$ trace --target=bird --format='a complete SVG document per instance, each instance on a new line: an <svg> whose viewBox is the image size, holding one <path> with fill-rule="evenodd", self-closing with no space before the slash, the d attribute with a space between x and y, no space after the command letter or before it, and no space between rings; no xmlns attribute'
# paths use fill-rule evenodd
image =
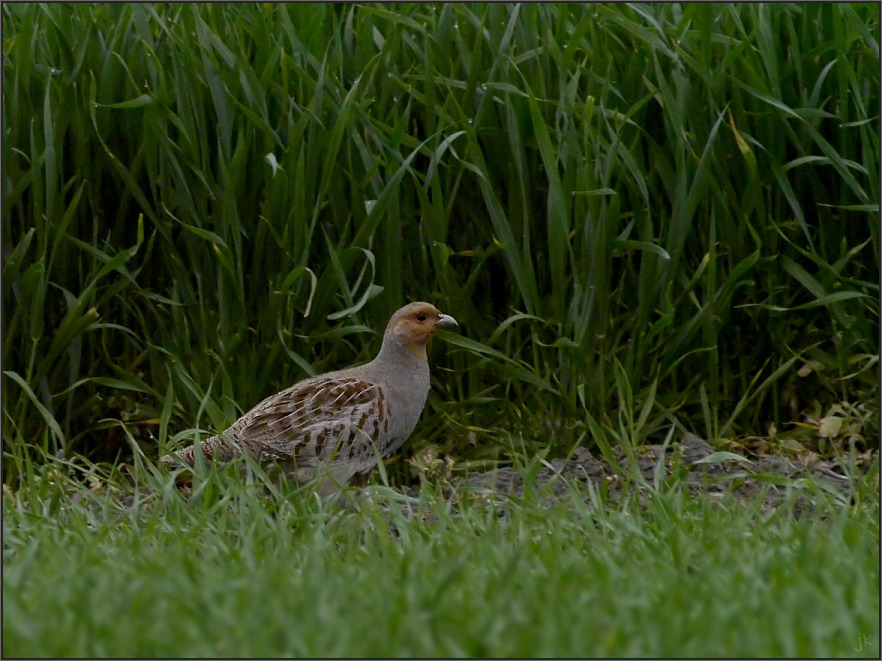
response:
<svg viewBox="0 0 882 661"><path fill-rule="evenodd" d="M418 301L404 306L392 315L385 330L380 350L374 359L364 364L307 378L263 400L238 419L224 432L201 442L199 446L206 462L228 462L245 452L263 466L271 466L298 483L318 481L320 495L331 495L370 473L379 460L392 454L404 444L415 428L425 404L430 387L430 373L426 350L428 341L441 328L459 326L454 318L426 302ZM193 466L197 460L197 444L161 457L160 463L169 468L179 464Z"/></svg>

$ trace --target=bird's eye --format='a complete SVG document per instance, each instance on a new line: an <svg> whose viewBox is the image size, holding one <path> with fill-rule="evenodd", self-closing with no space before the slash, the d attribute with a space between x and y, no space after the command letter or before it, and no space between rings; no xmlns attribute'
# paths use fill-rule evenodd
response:
<svg viewBox="0 0 882 661"><path fill-rule="evenodd" d="M427 317L428 316L424 313L421 313L417 314L416 319L421 322L422 322L426 321Z"/></svg>

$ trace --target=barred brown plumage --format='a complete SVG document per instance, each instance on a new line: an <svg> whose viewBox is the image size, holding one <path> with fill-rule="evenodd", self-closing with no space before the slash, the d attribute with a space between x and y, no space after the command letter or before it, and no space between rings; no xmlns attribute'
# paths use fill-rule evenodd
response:
<svg viewBox="0 0 882 661"><path fill-rule="evenodd" d="M299 482L322 477L321 493L329 494L348 484L353 477L369 472L381 457L387 456L399 448L411 434L422 412L429 390L429 371L425 344L439 327L458 325L456 320L424 302L414 302L395 312L387 325L380 351L372 361L362 365L309 378L265 399L237 420L224 432L201 442L200 447L206 461L227 461L244 452L263 464L274 464ZM194 445L160 459L168 467L176 462L193 465L197 459Z"/></svg>

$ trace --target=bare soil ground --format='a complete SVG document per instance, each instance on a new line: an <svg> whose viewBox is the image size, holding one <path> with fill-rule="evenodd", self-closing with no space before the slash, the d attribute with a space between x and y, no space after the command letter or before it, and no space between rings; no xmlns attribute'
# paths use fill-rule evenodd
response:
<svg viewBox="0 0 882 661"><path fill-rule="evenodd" d="M650 485L676 478L692 495L719 498L730 492L742 503L762 497L764 514L769 515L787 498L789 490L798 490L796 505L797 515L813 503L812 495L822 491L842 499L845 504L851 500L851 482L840 463L813 455L808 461L771 455L750 458L730 452L716 452L704 439L687 432L679 442L669 446L653 445L636 448L633 460L629 460L624 452L617 449L614 458L621 468L617 471L604 459L583 448L577 448L570 459L552 459L538 471L532 484L526 484L522 472L507 468L472 474L453 482L456 491L463 491L477 497L506 496L523 497L527 488L539 489L549 504L562 497L573 484L591 488L616 502L626 493L645 491L636 472ZM621 474L634 476L633 480L622 480Z"/></svg>

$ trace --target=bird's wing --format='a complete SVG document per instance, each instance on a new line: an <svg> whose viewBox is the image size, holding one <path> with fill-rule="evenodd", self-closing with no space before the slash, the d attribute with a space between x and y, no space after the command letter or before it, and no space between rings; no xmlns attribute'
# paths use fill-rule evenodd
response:
<svg viewBox="0 0 882 661"><path fill-rule="evenodd" d="M263 401L243 417L235 427L234 437L247 438L250 446L266 459L294 459L298 465L305 466L332 459L351 460L356 463L372 462L381 440L389 429L389 410L383 390L379 385L354 377L336 376L331 378L307 380Z"/></svg>

